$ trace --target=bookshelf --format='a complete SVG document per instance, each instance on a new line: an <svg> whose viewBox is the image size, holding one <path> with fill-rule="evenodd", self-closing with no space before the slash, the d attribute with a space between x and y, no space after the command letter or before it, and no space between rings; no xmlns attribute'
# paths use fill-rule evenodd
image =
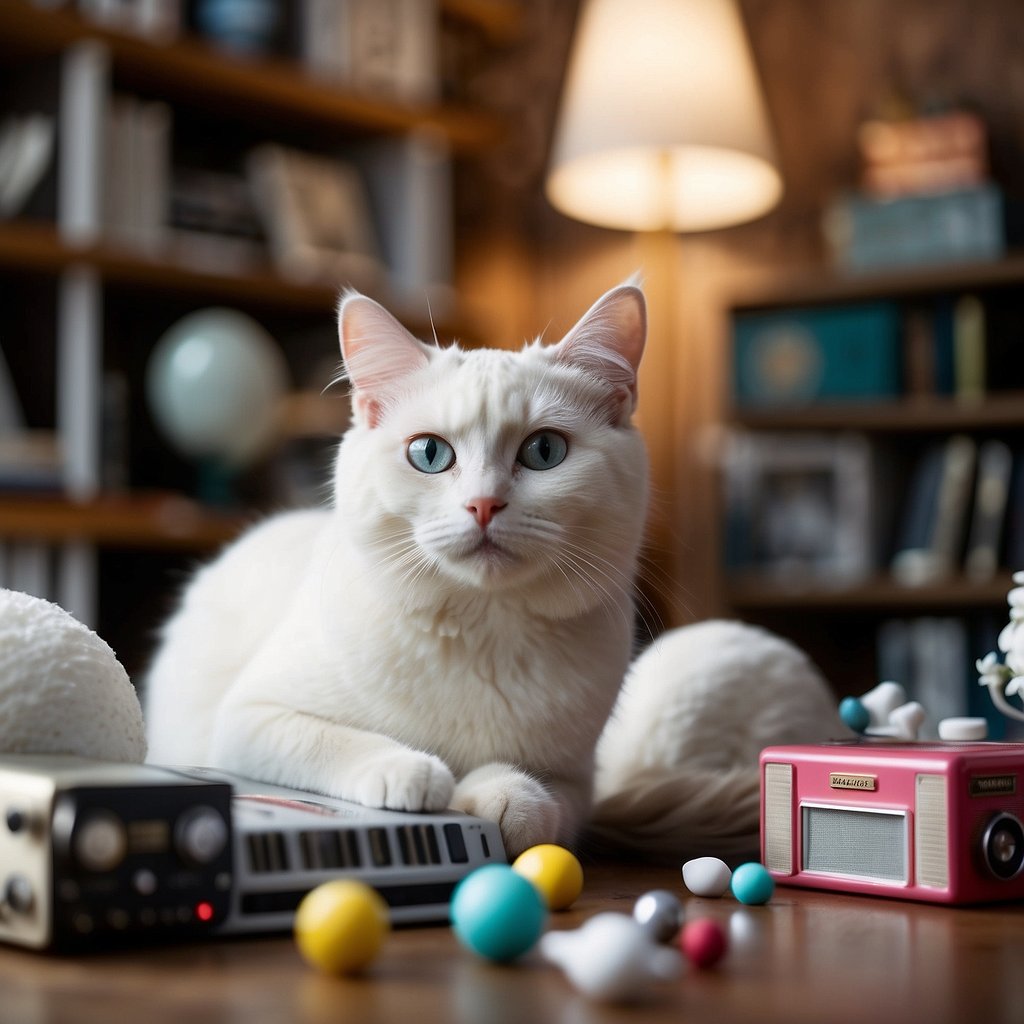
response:
<svg viewBox="0 0 1024 1024"><path fill-rule="evenodd" d="M270 327L293 365L311 357L306 335L331 336L340 281L308 280L281 271L272 258L236 263L194 258L172 247L129 245L106 230L101 211L103 132L97 126L117 94L162 107L185 126L197 118L216 144L269 142L343 158L359 144L424 140L451 161L470 160L500 140L507 127L496 113L453 98L422 99L352 86L311 72L294 56L232 56L183 28L170 39L151 38L88 20L72 7L8 0L0 5L0 86L43 80L57 126L47 205L0 221L0 301L19 312L0 337L17 384L28 382L31 427L53 430L63 451L62 486L39 493L0 489L0 583L13 586L12 564L30 565L27 578L101 633L119 650L116 619L136 623L135 606L159 608L160 594L196 560L236 536L256 512L204 506L191 495L181 460L168 453L149 421L142 380L148 353L167 326L196 308L224 305L240 309ZM454 301L429 306L385 277L367 289L401 317L413 334L480 343L485 330ZM133 448L130 468L145 467L138 481L131 472L127 487L108 492L101 470L105 375L114 370L126 381ZM483 47L500 47L517 39L522 13L515 0L437 0L439 22L479 37ZM298 380L291 405L315 431L345 421L333 400L321 401L310 381ZM326 344L336 362L336 342ZM452 175L438 187L454 187Z"/></svg>
<svg viewBox="0 0 1024 1024"><path fill-rule="evenodd" d="M54 224L43 222L0 222L0 272L30 272L55 276L73 266L85 265L95 269L105 282L123 287L190 296L199 299L228 303L236 302L275 309L320 314L331 311L337 300L338 290L332 286L297 282L282 277L269 266L235 272L227 272L193 266L186 262L144 256L122 247L101 242L82 245L63 242ZM481 326L465 315L435 318L433 324L424 317L422 310L404 309L391 305L411 331L422 336L436 331L441 337L452 337L470 345L480 338Z"/></svg>
<svg viewBox="0 0 1024 1024"><path fill-rule="evenodd" d="M749 446L738 470L724 459L718 498L723 520L723 599L728 612L783 632L828 668L832 683L841 694L863 693L895 666L924 659L920 651L894 649L910 635L935 652L940 640L963 652L944 686L961 690L962 712L981 713L971 688L973 660L994 648L995 635L1006 620L1006 597L1024 548L1024 360L1011 311L1024 296L1024 258L1016 255L990 263L899 270L883 274L810 273L783 278L764 288L734 297L726 306L730 332L730 393L723 418L731 438ZM831 313L881 305L892 317L890 371L877 395L757 394L757 384L739 383L752 349L740 347L741 324L785 324L813 334ZM949 559L914 578L897 556L907 546L911 504L924 494L920 467L927 453L950 447L959 438L971 454L967 483L956 493L957 513L933 491L934 502L955 533ZM838 506L819 501L817 544L840 544L849 489L863 491L853 503L870 521L853 547L858 555L839 572L830 572L828 559L764 541L765 521L782 519L798 506L777 495L791 486L820 498L827 491ZM988 444L1010 453L1012 462L990 543L995 557L982 569L967 569L974 519L980 515L980 454ZM948 354L952 369L921 381L910 347L924 345L937 364L940 346L973 346L974 365L984 366L984 381L963 379L968 363ZM984 309L983 331L960 337L940 317L954 320L958 303L967 297ZM843 346L816 336L811 357L824 381L830 371L828 360L842 358ZM831 476L848 447L859 454L846 498ZM776 482L802 463L786 454L816 447L825 454L806 463L806 480ZM763 547L742 543L734 550L735 534L759 532ZM922 342L920 322L935 326Z"/></svg>

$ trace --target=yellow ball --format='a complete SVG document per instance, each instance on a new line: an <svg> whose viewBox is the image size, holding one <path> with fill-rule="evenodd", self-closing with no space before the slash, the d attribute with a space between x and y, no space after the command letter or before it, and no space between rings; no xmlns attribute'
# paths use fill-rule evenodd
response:
<svg viewBox="0 0 1024 1024"><path fill-rule="evenodd" d="M368 965L377 954L390 927L387 905L377 892L363 883L351 880L335 880L320 885L305 896L298 907L294 920L294 934L300 953L312 965L328 973L341 974L359 971Z"/></svg>
<svg viewBox="0 0 1024 1024"><path fill-rule="evenodd" d="M552 844L542 844L527 849L514 862L512 866L515 871L530 880L541 893L550 909L555 911L567 909L579 896L583 887L583 872L579 861L568 849Z"/></svg>

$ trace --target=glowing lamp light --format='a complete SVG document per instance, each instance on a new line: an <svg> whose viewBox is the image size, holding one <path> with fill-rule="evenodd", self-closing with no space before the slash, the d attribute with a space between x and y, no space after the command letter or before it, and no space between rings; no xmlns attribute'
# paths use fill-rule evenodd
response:
<svg viewBox="0 0 1024 1024"><path fill-rule="evenodd" d="M560 211L579 220L611 228L645 231L700 231L740 223L763 215L779 201L783 187L764 103L735 0L587 0L582 10L567 73L546 186L547 199Z"/></svg>

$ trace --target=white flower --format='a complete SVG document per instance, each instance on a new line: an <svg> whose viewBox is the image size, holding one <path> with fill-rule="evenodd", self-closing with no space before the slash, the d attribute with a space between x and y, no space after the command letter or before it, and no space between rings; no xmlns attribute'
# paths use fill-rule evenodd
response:
<svg viewBox="0 0 1024 1024"><path fill-rule="evenodd" d="M1005 691L1008 696L1019 696L1024 700L1024 675L1017 675L1010 679Z"/></svg>
<svg viewBox="0 0 1024 1024"><path fill-rule="evenodd" d="M1001 687L1013 676L1013 672L1005 665L999 662L998 655L994 652L989 652L984 658L976 660L976 669L979 674L979 684L985 686L997 685Z"/></svg>

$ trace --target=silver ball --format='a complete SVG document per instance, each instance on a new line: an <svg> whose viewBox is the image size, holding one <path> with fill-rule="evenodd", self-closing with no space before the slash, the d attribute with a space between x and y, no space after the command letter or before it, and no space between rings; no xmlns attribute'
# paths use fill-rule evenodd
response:
<svg viewBox="0 0 1024 1024"><path fill-rule="evenodd" d="M654 942L667 943L673 940L681 928L684 914L682 905L679 899L667 890L654 890L646 893L639 898L634 905L633 916L648 937Z"/></svg>

